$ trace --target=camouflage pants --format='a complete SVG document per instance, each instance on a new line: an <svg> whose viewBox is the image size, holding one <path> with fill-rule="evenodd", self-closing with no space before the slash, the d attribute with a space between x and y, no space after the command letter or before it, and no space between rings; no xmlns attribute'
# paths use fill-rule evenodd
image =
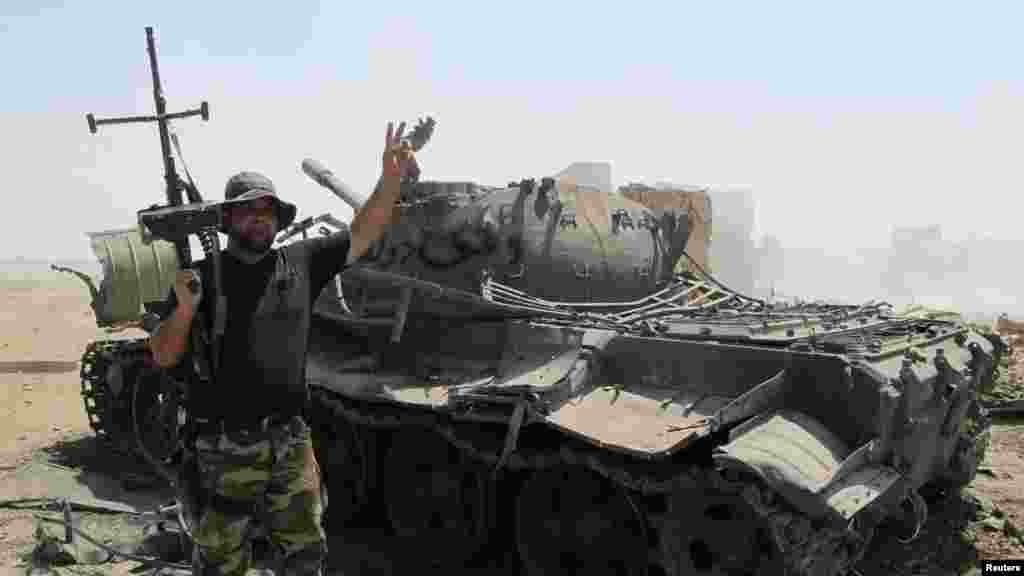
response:
<svg viewBox="0 0 1024 576"><path fill-rule="evenodd" d="M250 538L255 521L262 523L276 556L278 575L321 575L326 554L326 536L321 526L323 507L320 489L320 471L313 451L310 429L299 417L290 423L257 434L228 432L217 435L199 436L196 440L196 455L204 491L215 494L200 513L193 531L194 549L193 572L203 576L243 576L250 566L252 554ZM247 513L243 507L223 505L224 501L253 505L262 511L259 518Z"/></svg>

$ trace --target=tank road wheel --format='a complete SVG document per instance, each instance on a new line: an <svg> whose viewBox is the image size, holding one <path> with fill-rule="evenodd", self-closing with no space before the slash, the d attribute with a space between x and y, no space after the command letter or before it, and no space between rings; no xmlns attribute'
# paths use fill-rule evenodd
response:
<svg viewBox="0 0 1024 576"><path fill-rule="evenodd" d="M349 524L364 507L368 500L368 472L370 464L364 438L358 427L343 417L332 413L326 407L314 416L312 425L314 429L313 439L314 449L320 467L328 498L325 516L334 529Z"/></svg>
<svg viewBox="0 0 1024 576"><path fill-rule="evenodd" d="M741 494L718 491L698 484L692 488L675 490L668 498L666 516L660 531L660 539L669 573L690 576L754 576L758 574L784 574L782 554L774 539L771 528L744 499Z"/></svg>
<svg viewBox="0 0 1024 576"><path fill-rule="evenodd" d="M637 508L627 494L603 478L586 469L565 467L538 472L527 480L518 498L516 536L520 558L526 573L531 576L578 573L586 574L643 575L647 573L649 557L645 523Z"/></svg>
<svg viewBox="0 0 1024 576"><path fill-rule="evenodd" d="M416 541L430 551L435 564L452 564L464 561L481 548L487 539L493 507L491 502L493 489L487 468L469 459L437 434L427 431L397 432L393 437L388 452L386 467L379 472L386 497L387 516L396 535Z"/></svg>

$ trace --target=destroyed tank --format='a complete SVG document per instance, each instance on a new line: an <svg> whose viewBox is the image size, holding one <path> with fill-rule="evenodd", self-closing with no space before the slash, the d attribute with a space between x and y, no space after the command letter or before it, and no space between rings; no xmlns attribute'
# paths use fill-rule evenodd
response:
<svg viewBox="0 0 1024 576"><path fill-rule="evenodd" d="M513 538L525 573L704 574L843 575L864 553L877 526L890 519L909 520L914 538L928 513L922 492L955 490L971 481L987 445L988 419L977 402L977 389L990 383L1005 344L955 322L895 315L886 303L773 305L732 291L691 260L688 273L674 272L690 241L702 240L705 199L666 189L631 196L578 183L571 169L556 177L492 188L457 182L421 182L404 190L393 226L365 257L319 297L308 362L317 450L330 496L329 523L344 523L363 507L381 506L396 534L425 543L441 563L459 564L489 541ZM336 192L341 183L328 173L306 172Z"/></svg>

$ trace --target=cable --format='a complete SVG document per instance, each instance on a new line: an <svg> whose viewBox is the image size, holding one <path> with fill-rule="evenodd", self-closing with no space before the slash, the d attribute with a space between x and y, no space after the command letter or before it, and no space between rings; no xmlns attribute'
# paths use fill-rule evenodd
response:
<svg viewBox="0 0 1024 576"><path fill-rule="evenodd" d="M719 288L760 304L767 307L767 303L763 300L749 296L748 296L730 288L710 274L699 264L683 249L682 253L697 269L705 278L716 284Z"/></svg>

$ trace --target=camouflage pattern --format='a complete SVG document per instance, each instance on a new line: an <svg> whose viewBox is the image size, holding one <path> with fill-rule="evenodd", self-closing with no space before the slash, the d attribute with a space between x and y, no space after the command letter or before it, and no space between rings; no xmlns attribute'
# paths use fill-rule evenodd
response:
<svg viewBox="0 0 1024 576"><path fill-rule="evenodd" d="M215 494L201 513L192 535L196 546L193 560L194 572L204 576L244 575L250 566L252 555L250 539L256 522L262 523L270 540L277 565L276 574L301 575L320 575L326 555L326 536L321 524L323 509L320 484L320 470L313 451L310 429L300 417L291 422L263 432L252 433L227 431L216 435L199 436L196 440L196 452L204 489L209 494ZM244 512L244 505L254 506L259 517Z"/></svg>

